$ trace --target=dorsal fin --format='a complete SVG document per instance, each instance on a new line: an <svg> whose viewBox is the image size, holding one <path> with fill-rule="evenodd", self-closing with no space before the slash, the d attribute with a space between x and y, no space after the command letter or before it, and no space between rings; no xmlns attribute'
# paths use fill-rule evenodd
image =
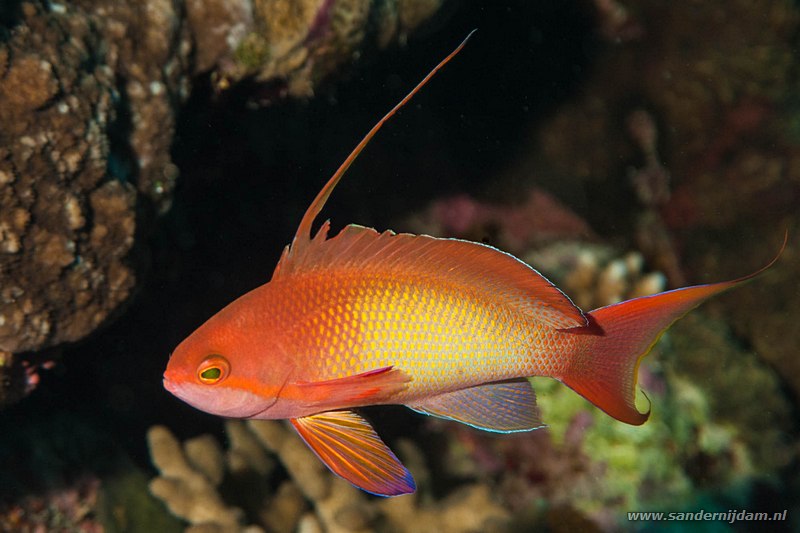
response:
<svg viewBox="0 0 800 533"><path fill-rule="evenodd" d="M311 243L311 228L314 221L326 202L331 193L349 167L384 124L400 109L443 67L455 56L459 53L471 36L477 30L473 30L461 43L461 44L428 73L422 81L415 87L381 119L373 127L359 143L319 192L305 213L298 227L291 245L285 249L281 261L282 262L293 254L301 251Z"/></svg>
<svg viewBox="0 0 800 533"><path fill-rule="evenodd" d="M529 314L548 326L559 329L565 329L587 325L585 316L559 289L537 271L509 254L483 244L455 239L437 238L425 235L397 234L391 231L380 233L373 229L350 224L332 238L326 240L328 226L327 221L308 247L295 252L291 257L282 259L273 276L273 280L323 270L328 275L335 270L346 270L359 276L374 275L411 276L421 280L437 280L476 290L491 297L495 302L514 307Z"/></svg>

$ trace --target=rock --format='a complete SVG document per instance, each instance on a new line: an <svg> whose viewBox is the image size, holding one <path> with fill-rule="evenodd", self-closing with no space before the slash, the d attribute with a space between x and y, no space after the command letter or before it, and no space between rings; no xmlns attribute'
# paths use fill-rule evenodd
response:
<svg viewBox="0 0 800 533"><path fill-rule="evenodd" d="M22 3L8 38L0 43L0 305L0 352L8 354L0 368L0 407L24 395L37 380L34 356L11 357L15 354L39 352L85 337L117 313L141 280L141 265L148 263L145 242L158 216L169 210L178 171L170 156L177 111L190 92L192 76L209 71L227 87L245 78L288 87L279 95L310 96L316 84L356 56L361 48L377 42L384 46L413 28L437 8L440 2L308 1L292 3L265 0L253 1L144 0L140 2L78 0L66 4L32 0ZM380 18L393 17L393 23L375 22L370 14L381 5Z"/></svg>

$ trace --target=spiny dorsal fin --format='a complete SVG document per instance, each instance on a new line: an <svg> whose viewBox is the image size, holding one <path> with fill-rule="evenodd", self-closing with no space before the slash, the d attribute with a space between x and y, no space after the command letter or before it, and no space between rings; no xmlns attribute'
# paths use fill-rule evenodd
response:
<svg viewBox="0 0 800 533"><path fill-rule="evenodd" d="M350 224L332 238L326 240L327 222L308 247L297 251L289 258L281 261L273 276L273 280L323 271L327 277L334 271L348 271L350 275L365 276L374 275L411 276L420 280L436 280L457 285L465 290L478 291L498 303L516 308L552 328L565 329L587 325L586 318L568 297L537 271L509 254L483 244L455 239L434 238L426 235L396 234L391 231L380 233L373 229Z"/></svg>
<svg viewBox="0 0 800 533"><path fill-rule="evenodd" d="M428 73L422 81L415 87L393 108L382 118L373 127L358 144L320 191L305 213L299 225L292 243L284 252L280 262L282 262L295 253L308 246L311 241L311 228L314 221L326 202L331 193L349 167L384 124L400 109L442 68L454 57L459 53L471 36L477 30L473 30L462 42L461 44Z"/></svg>

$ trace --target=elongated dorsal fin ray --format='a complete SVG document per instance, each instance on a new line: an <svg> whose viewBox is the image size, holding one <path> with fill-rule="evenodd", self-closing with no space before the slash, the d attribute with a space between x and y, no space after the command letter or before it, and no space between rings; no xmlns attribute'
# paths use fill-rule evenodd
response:
<svg viewBox="0 0 800 533"><path fill-rule="evenodd" d="M436 66L397 104L382 118L376 123L344 161L320 191L312 202L301 220L290 248L284 254L284 258L294 252L300 250L309 244L311 240L311 228L314 221L324 206L328 198L337 184L354 161L385 123L400 109L442 68L454 57L458 54L475 31L474 29L461 43L458 47L454 50Z"/></svg>

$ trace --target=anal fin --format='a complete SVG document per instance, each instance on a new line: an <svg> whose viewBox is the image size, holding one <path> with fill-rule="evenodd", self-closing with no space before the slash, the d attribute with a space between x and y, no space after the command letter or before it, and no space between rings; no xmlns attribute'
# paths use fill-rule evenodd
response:
<svg viewBox="0 0 800 533"><path fill-rule="evenodd" d="M525 378L486 384L438 395L423 402L408 406L421 413L456 421L487 431L506 433L528 431L544 427L538 416L535 393L529 381Z"/></svg>
<svg viewBox="0 0 800 533"><path fill-rule="evenodd" d="M381 496L393 496L415 492L416 487L412 476L364 418L351 410L326 412L306 417L291 419L291 423L306 443L329 469L362 490Z"/></svg>

